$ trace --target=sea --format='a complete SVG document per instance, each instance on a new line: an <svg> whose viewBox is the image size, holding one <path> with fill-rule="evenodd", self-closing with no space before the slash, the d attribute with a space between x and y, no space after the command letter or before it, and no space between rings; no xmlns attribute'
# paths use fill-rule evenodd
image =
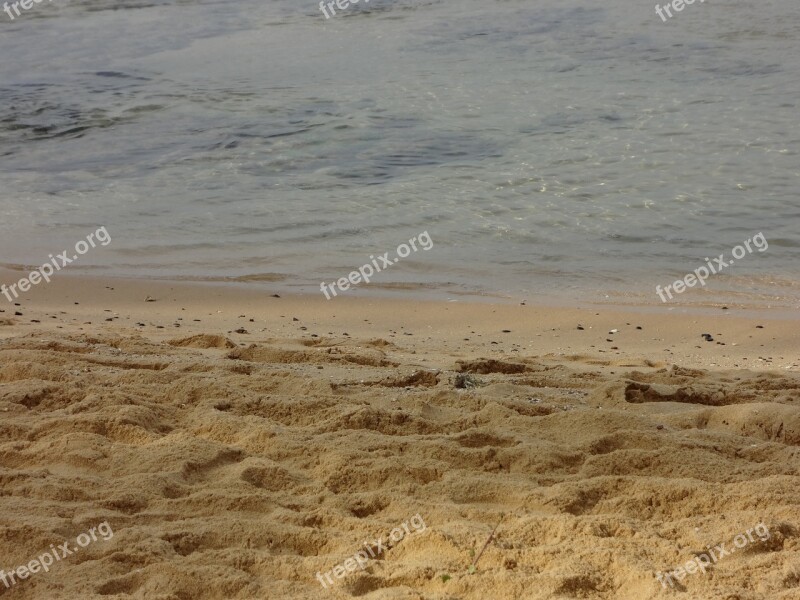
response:
<svg viewBox="0 0 800 600"><path fill-rule="evenodd" d="M800 47L800 4L795 0L697 0L662 21L650 0L362 0L327 17L314 0L45 0L11 18L0 11L0 264L17 268L38 266L102 226L113 240L89 251L66 268L72 273L223 282L310 294L426 231L434 245L409 254L346 294L459 300L473 298L663 304L655 292L760 233L769 243L667 303L676 304L800 307Z"/></svg>

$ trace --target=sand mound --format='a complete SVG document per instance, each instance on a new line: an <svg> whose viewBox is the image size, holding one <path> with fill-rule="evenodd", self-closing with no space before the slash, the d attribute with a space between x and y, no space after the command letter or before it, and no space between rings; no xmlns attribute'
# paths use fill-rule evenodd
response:
<svg viewBox="0 0 800 600"><path fill-rule="evenodd" d="M173 346L180 347L187 347L204 349L215 348L235 348L236 344L229 339L221 335L199 334L193 336L177 339L170 340L168 343Z"/></svg>

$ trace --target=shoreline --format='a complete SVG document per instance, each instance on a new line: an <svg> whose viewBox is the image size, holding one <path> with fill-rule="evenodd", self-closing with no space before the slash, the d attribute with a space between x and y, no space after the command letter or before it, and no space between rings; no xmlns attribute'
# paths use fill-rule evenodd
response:
<svg viewBox="0 0 800 600"><path fill-rule="evenodd" d="M331 299L401 300L416 301L514 304L522 302L548 307L619 307L632 310L654 310L683 311L699 314L720 309L724 306L754 315L783 314L783 318L792 319L795 313L800 315L800 281L780 276L763 276L756 283L745 277L726 275L727 279L711 283L706 287L689 288L666 302L660 302L655 285L650 293L644 293L645 286L625 286L620 282L610 282L605 287L592 284L579 285L569 278L558 288L558 278L543 279L545 287L527 291L502 285L468 288L453 282L382 280L374 279L366 286L359 284ZM295 282L290 275L282 273L265 273L237 276L142 274L109 274L108 268L83 266L55 274L54 279L63 277L93 281L133 281L224 286L234 290L252 290L259 293L277 293L299 297L324 297L318 284L311 282ZM5 263L0 265L0 282L11 284L35 271L37 266Z"/></svg>
<svg viewBox="0 0 800 600"><path fill-rule="evenodd" d="M262 335L308 338L345 334L361 337L424 335L436 343L461 344L465 353L478 351L576 353L620 359L647 354L659 362L682 361L709 367L744 368L771 361L793 370L800 362L800 352L792 342L800 336L800 321L795 314L778 309L757 311L736 309L675 307L666 310L651 306L599 305L564 305L488 301L482 302L389 298L341 297L331 300L311 295L290 295L224 283L99 278L66 274L36 287L18 299L19 307L4 300L0 317L15 322L0 329L2 338L33 330L61 329L71 333L98 327L103 331L140 332L160 339L188 332L207 333L209 329L229 336L242 345ZM710 343L701 336L708 332L714 339ZM0 270L0 280L8 275Z"/></svg>

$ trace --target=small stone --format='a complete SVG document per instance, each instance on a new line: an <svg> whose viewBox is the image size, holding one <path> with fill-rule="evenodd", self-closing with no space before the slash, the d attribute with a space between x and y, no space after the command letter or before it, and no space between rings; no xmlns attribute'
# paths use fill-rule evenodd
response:
<svg viewBox="0 0 800 600"><path fill-rule="evenodd" d="M154 302L157 300L148 295L145 299L144 301L147 302Z"/></svg>

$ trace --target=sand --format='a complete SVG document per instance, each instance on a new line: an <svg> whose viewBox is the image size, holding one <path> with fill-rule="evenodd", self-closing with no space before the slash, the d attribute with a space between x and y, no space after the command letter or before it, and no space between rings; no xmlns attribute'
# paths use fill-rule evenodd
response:
<svg viewBox="0 0 800 600"><path fill-rule="evenodd" d="M32 290L15 307L0 297L0 567L7 573L66 542L72 554L0 591L1 599L96 599L359 598L448 599L584 598L799 599L800 588L800 322L776 313L747 314L735 309L676 314L663 308L555 307L512 304L289 296L231 286L62 276ZM655 578L722 544L728 555L664 588ZM88 532L105 522L114 536L88 541ZM368 546L363 568L350 559ZM19 273L3 273L3 281L17 280Z"/></svg>

